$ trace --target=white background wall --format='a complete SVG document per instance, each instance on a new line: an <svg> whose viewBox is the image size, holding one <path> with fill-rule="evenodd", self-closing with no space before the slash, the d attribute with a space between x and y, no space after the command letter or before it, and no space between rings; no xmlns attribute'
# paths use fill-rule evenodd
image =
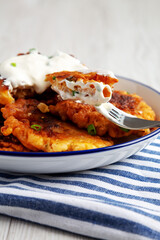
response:
<svg viewBox="0 0 160 240"><path fill-rule="evenodd" d="M111 70L116 74L136 79L154 87L160 90L160 78L159 74L160 64L160 0L0 0L0 61L14 55L19 52L24 52L33 47L38 48L40 52L50 55L58 49L74 55L91 68Z"/></svg>

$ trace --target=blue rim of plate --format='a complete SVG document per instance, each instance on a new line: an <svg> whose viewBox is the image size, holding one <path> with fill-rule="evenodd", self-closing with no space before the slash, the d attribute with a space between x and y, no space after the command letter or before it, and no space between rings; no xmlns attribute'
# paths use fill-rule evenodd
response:
<svg viewBox="0 0 160 240"><path fill-rule="evenodd" d="M89 154L96 153L100 152L113 150L125 147L136 144L143 141L151 138L157 135L157 138L160 132L160 128L159 128L154 131L144 136L127 142L118 144L111 146L100 148L85 150L76 151L58 152L16 152L4 151L0 151L0 155L15 156L20 157L18 156L29 157L61 157L74 155ZM116 75L117 78L121 78L125 80L133 82L143 86L151 90L156 93L160 94L160 92L145 84L129 78Z"/></svg>

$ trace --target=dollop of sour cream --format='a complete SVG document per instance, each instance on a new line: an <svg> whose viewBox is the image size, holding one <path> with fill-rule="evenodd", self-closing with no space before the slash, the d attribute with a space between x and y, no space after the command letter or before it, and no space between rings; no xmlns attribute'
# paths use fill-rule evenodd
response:
<svg viewBox="0 0 160 240"><path fill-rule="evenodd" d="M20 88L34 88L35 92L40 94L46 90L50 85L50 83L45 81L45 76L50 73L64 71L84 71L88 69L87 67L81 64L79 60L63 52L58 51L53 57L48 57L44 55L37 53L39 52L35 50L30 53L25 55L21 55L10 58L1 63L0 64L0 75L5 78L3 84L9 87L9 89L11 92L15 89Z"/></svg>
<svg viewBox="0 0 160 240"><path fill-rule="evenodd" d="M39 54L37 50L32 50L29 54L19 55L8 59L0 63L0 79L4 79L3 84L9 87L9 92L15 91L19 88L32 88L36 93L40 94L46 90L51 84L49 81L45 81L46 75L56 72L67 71L77 71L85 73L92 72L76 58L63 52L59 51L52 57L48 57L44 55ZM90 83L83 84L83 81L74 82L65 79L66 86L73 91L65 92L52 85L52 89L59 93L63 100L70 99L77 100L81 102L86 103L93 105L99 105L110 100L112 94L112 90L110 86L106 84L99 82L95 82L91 84L94 85L95 90L94 94L86 94L86 89L90 87ZM97 71L98 74L107 75L116 78L112 72L106 72L106 73ZM103 91L106 86L110 94L109 98L104 96ZM75 91L75 86L78 86L83 90L80 92Z"/></svg>

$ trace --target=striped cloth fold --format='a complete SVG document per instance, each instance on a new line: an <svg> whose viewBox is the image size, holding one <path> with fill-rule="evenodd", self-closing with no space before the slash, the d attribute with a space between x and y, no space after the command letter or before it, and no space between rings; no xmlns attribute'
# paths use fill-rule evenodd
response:
<svg viewBox="0 0 160 240"><path fill-rule="evenodd" d="M124 160L105 167L73 173L42 175L36 175L0 173L0 213L6 215L54 227L98 239L119 240L129 240L160 239L160 135L154 142L138 153Z"/></svg>

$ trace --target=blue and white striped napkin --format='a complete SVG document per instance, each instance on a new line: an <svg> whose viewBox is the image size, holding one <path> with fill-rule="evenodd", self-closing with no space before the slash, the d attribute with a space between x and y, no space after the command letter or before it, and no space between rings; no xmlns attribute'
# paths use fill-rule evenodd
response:
<svg viewBox="0 0 160 240"><path fill-rule="evenodd" d="M75 173L51 175L35 175L0 173L0 213L11 216L54 227L65 230L99 239L118 240L129 240L160 239L160 135L156 140L140 152L129 158L106 167Z"/></svg>

